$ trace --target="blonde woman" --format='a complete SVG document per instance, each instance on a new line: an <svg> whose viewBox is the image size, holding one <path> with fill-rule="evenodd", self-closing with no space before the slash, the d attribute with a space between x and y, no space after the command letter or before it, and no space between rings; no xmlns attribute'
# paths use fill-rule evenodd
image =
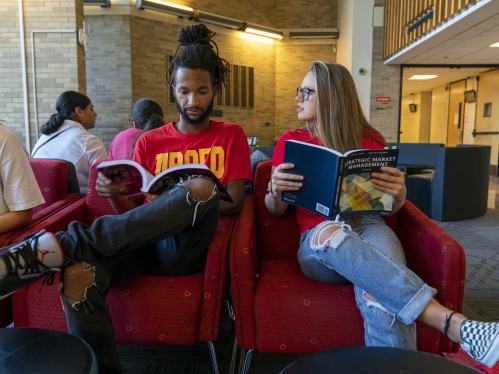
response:
<svg viewBox="0 0 499 374"><path fill-rule="evenodd" d="M347 222L339 220L331 221L309 211L297 207L296 218L302 234L298 255L302 272L308 277L326 283L337 283L350 282L354 284L356 301L364 320L366 346L387 346L416 349L416 333L414 321L417 319L439 330L463 347L472 357L491 368L499 359L499 323L488 323L469 320L461 314L447 309L434 300L436 290L425 283L407 267L403 249L397 237L380 216L369 216L355 217ZM297 90L298 118L306 123L305 128L289 131L281 137L276 146L273 157L272 177L265 203L271 214L278 217L286 212L288 205L280 200L280 193L284 191L296 191L302 187L302 176L284 173L285 169L292 169L293 165L284 163L284 141L290 139L326 146L342 153L355 149L371 149L382 148L385 142L381 134L368 123L363 114L352 77L345 67L336 63L328 64L319 61L312 64L301 85ZM382 167L383 173L372 173L372 183L376 188L393 196L392 212L396 212L403 206L406 194L403 174L396 168Z"/></svg>

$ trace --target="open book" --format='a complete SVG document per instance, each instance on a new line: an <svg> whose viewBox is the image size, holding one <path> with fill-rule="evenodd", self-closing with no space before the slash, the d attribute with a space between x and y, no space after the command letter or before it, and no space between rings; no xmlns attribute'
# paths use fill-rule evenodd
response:
<svg viewBox="0 0 499 374"><path fill-rule="evenodd" d="M138 163L132 160L122 159L124 160L106 160L98 164L96 168L115 183L125 185L129 187L124 196L131 198L147 193L154 195L159 195L175 186L181 179L186 180L192 175L200 175L208 178L214 182L219 192L220 199L233 202L226 189L221 182L205 164L185 164L172 167L164 170L160 173L154 176L145 169Z"/></svg>
<svg viewBox="0 0 499 374"><path fill-rule="evenodd" d="M309 210L330 219L335 219L336 215L343 217L374 214L386 216L391 214L393 197L390 195L374 188L371 179L371 172L381 172L380 166L396 167L399 149L367 150L353 150L343 154L336 151L322 146L291 140L286 140L284 162L294 164L295 168L286 170L285 172L304 175L303 186L297 191L284 191L281 196L281 201Z"/></svg>

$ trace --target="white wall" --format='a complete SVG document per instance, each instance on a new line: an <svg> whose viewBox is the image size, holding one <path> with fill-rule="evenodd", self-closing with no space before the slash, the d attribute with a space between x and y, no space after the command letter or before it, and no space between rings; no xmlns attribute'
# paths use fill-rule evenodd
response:
<svg viewBox="0 0 499 374"><path fill-rule="evenodd" d="M446 89L448 85L444 85L434 88L432 91L432 102L431 117L430 138L430 142L435 143L441 143L446 144L447 134L448 113L449 101L449 91Z"/></svg>
<svg viewBox="0 0 499 374"><path fill-rule="evenodd" d="M370 114L370 108L372 53L373 25L373 18L374 0L338 0L338 27L340 31L340 35L337 46L337 62L345 66L352 74L366 118L369 120ZM361 67L365 73L361 75L357 73Z"/></svg>

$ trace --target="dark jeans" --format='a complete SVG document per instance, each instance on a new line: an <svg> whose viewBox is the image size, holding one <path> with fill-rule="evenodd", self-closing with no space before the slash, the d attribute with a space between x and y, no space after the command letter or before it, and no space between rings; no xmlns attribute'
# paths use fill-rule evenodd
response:
<svg viewBox="0 0 499 374"><path fill-rule="evenodd" d="M163 266L154 266L153 274L170 275L186 275L204 270L207 248L218 228L219 198L215 188L212 197L202 203L194 197L185 186L178 186L160 196L155 200L121 215L100 217L90 227L78 222L72 222L66 232L60 232L56 234L65 252L65 265L77 262L85 262L94 273L94 282L86 291L83 302L65 298L62 285L61 295L66 316L69 332L85 340L95 352L99 366L99 373L121 373L122 369L116 349L115 336L106 300L106 296L110 288L127 282L150 271L152 263L159 263ZM63 273L61 273L61 281L63 286Z"/></svg>

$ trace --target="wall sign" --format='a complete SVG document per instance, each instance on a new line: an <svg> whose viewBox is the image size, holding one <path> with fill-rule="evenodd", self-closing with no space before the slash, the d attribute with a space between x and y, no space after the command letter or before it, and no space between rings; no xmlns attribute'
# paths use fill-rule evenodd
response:
<svg viewBox="0 0 499 374"><path fill-rule="evenodd" d="M376 102L389 102L391 101L391 97L385 96L377 96L376 98Z"/></svg>

